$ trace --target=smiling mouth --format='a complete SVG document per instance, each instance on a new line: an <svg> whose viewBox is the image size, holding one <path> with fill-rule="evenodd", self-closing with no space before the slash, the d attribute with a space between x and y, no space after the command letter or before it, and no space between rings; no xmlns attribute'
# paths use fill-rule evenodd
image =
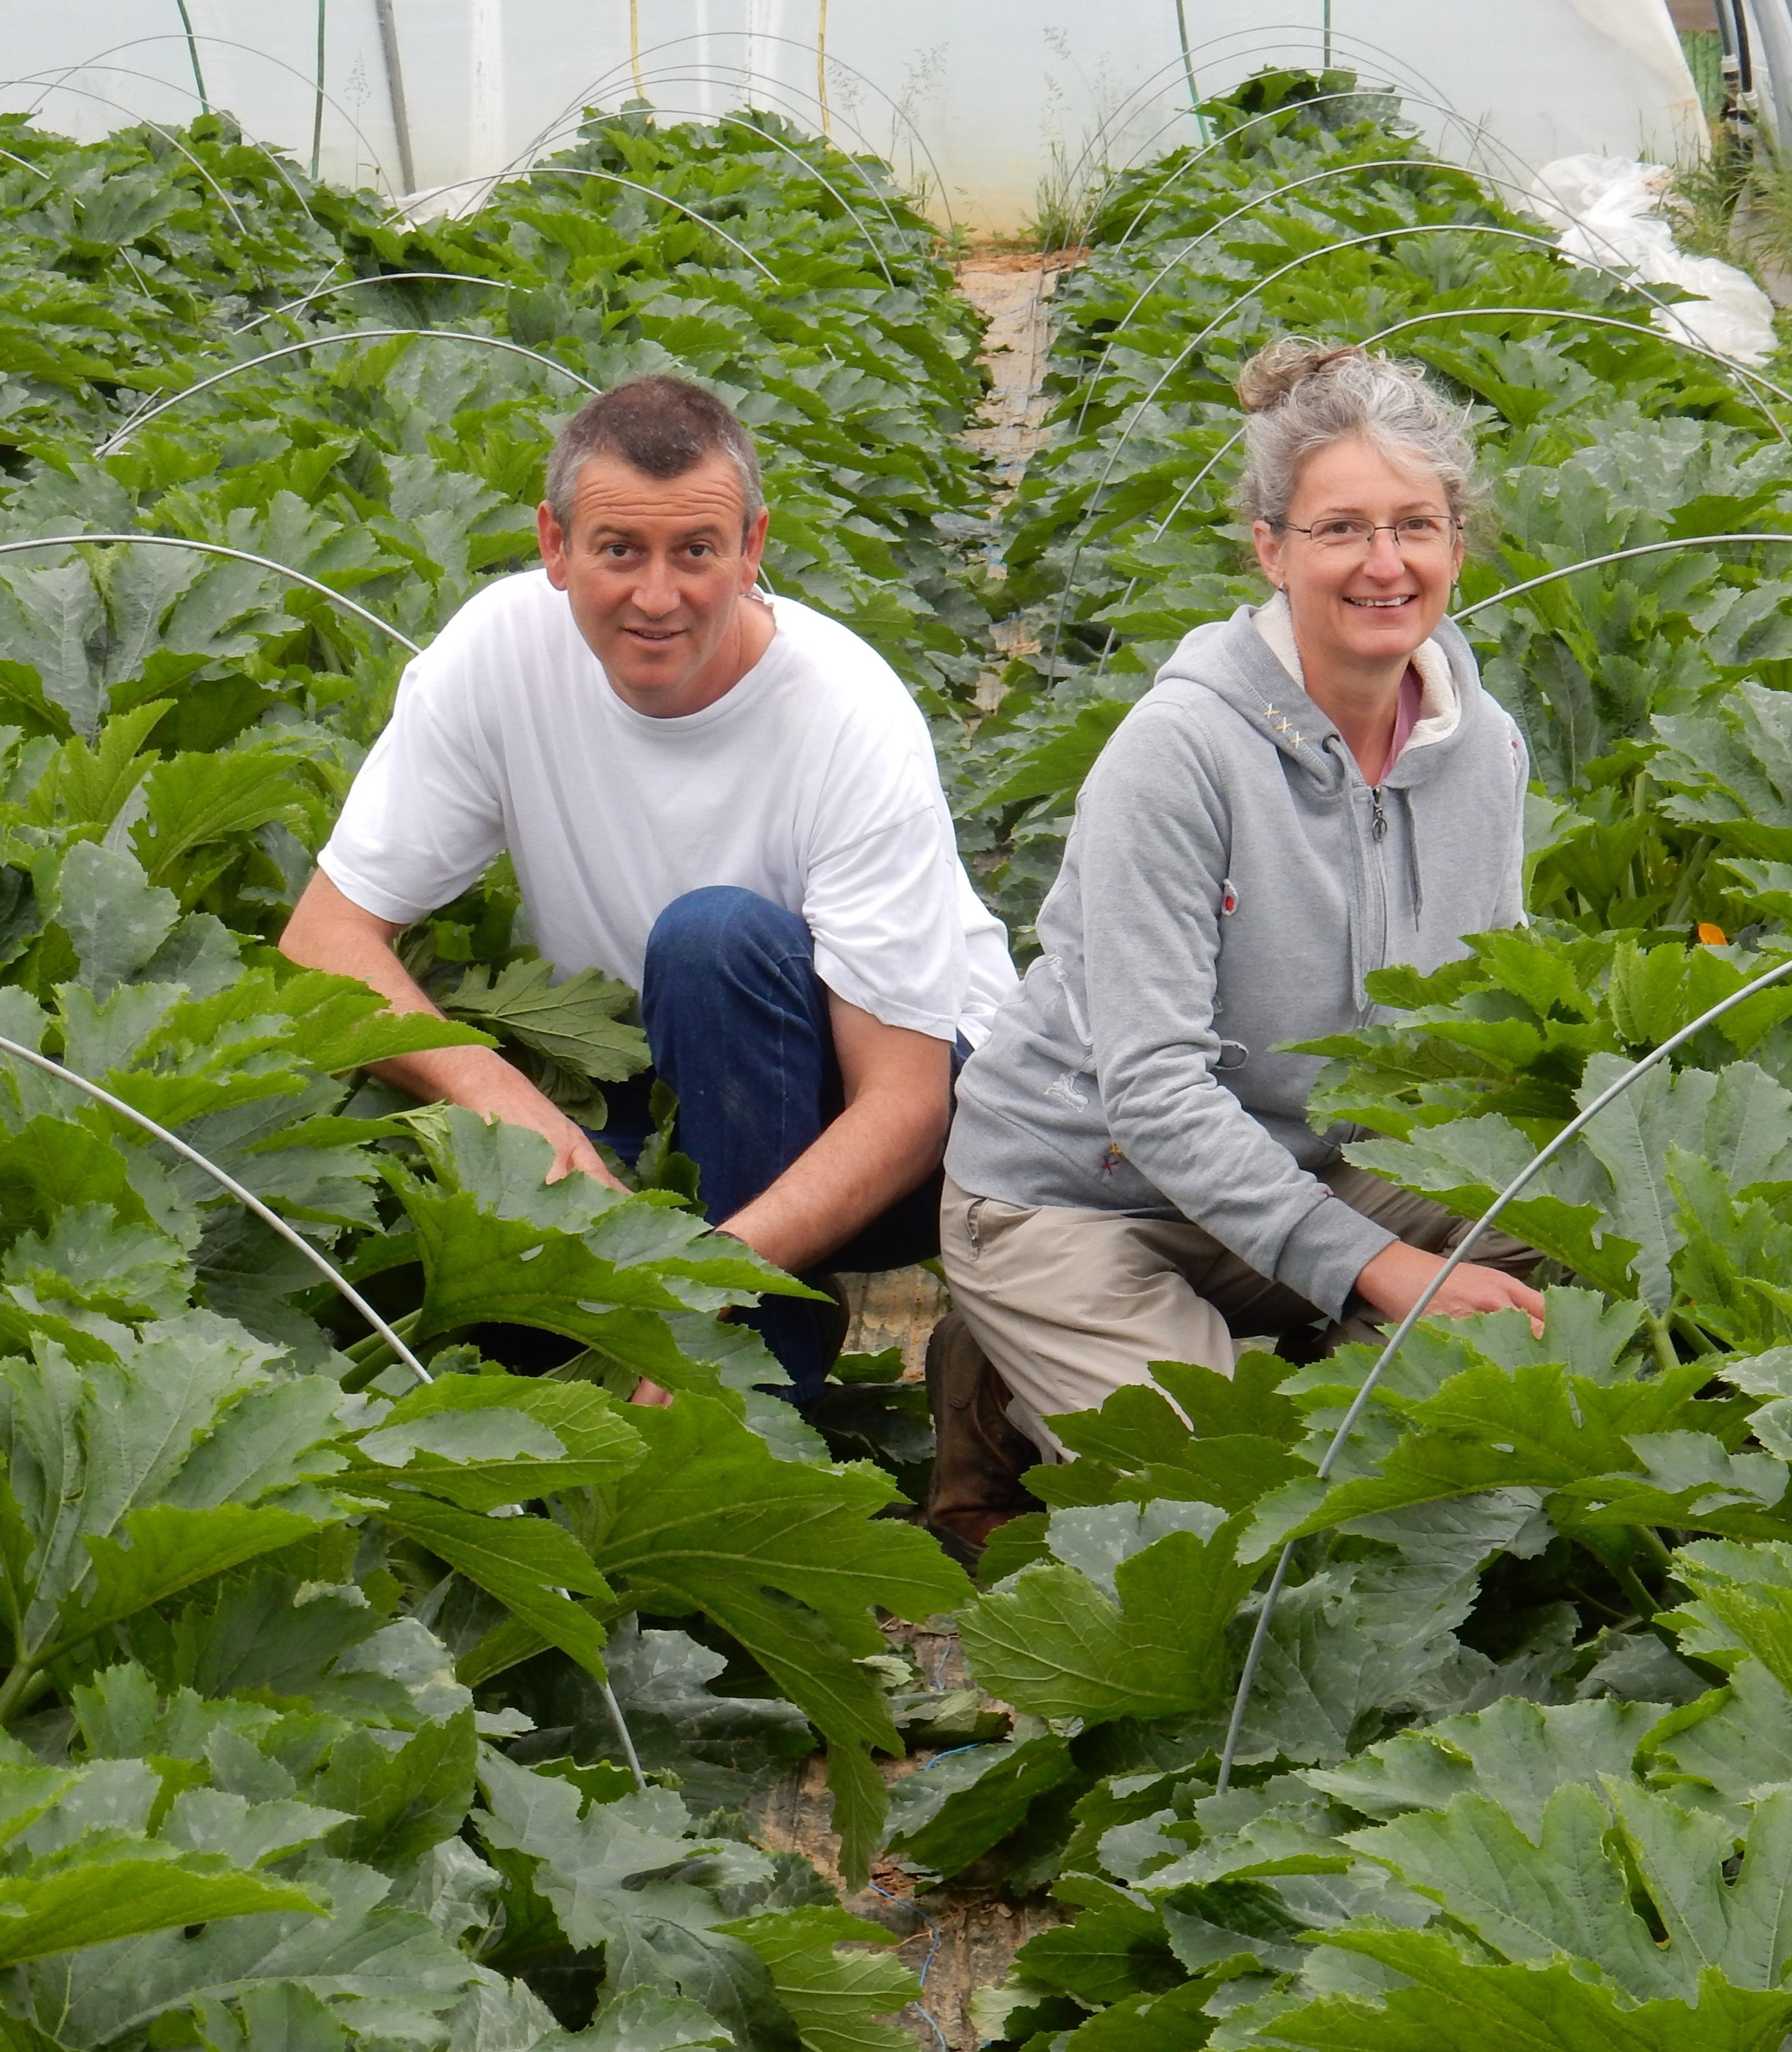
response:
<svg viewBox="0 0 1792 2052"><path fill-rule="evenodd" d="M1398 609L1416 601L1418 593L1380 598L1365 598L1346 597L1343 602L1351 605L1368 609L1390 610Z"/></svg>
<svg viewBox="0 0 1792 2052"><path fill-rule="evenodd" d="M678 637L683 630L676 629L657 630L626 626L623 630L626 634L639 641L656 644L669 641Z"/></svg>

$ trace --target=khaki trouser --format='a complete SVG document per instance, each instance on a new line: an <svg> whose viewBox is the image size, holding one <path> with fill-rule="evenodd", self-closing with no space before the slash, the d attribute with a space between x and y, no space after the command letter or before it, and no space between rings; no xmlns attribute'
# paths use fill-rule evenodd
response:
<svg viewBox="0 0 1792 2052"><path fill-rule="evenodd" d="M1184 1220L1164 1220L1067 1207L1023 1208L971 1195L946 1177L942 1208L941 1257L955 1305L1013 1396L1010 1419L1052 1458L1065 1459L1065 1449L1042 1422L1050 1414L1096 1408L1119 1386L1148 1382L1147 1363L1163 1360L1198 1364L1230 1376L1234 1361L1233 1335L1274 1335L1311 1326L1324 1314L1288 1286L1266 1279L1203 1229ZM1368 1172L1342 1163L1324 1177L1333 1193L1411 1246L1445 1255L1468 1231L1469 1222ZM1477 1263L1525 1278L1539 1257L1522 1243L1496 1232L1482 1236L1473 1257ZM1380 1337L1369 1315L1351 1315L1323 1334L1324 1348Z"/></svg>

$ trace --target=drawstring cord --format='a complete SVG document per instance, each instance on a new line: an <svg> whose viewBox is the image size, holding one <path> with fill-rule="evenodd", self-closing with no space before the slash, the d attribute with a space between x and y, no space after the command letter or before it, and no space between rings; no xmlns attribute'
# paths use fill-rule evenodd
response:
<svg viewBox="0 0 1792 2052"><path fill-rule="evenodd" d="M1417 840L1416 816L1410 787L1400 786L1399 790L1406 816L1409 875L1413 907L1413 920L1415 930L1421 926L1423 906L1423 890Z"/></svg>

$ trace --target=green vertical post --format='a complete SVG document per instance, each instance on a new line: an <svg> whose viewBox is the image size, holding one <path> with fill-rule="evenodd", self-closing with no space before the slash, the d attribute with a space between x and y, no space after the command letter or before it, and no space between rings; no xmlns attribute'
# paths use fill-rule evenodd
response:
<svg viewBox="0 0 1792 2052"><path fill-rule="evenodd" d="M1192 111L1196 119L1198 132L1204 144L1208 139L1207 126L1202 114L1193 66L1186 18L1184 0L1175 0L1175 10L1180 48Z"/></svg>
<svg viewBox="0 0 1792 2052"><path fill-rule="evenodd" d="M202 112L209 114L210 108L194 34L185 0L176 0L177 8L182 23L197 91Z"/></svg>
<svg viewBox="0 0 1792 2052"><path fill-rule="evenodd" d="M327 0L317 0L316 59L313 131L310 166L310 177L314 182L319 178L321 133L324 102Z"/></svg>

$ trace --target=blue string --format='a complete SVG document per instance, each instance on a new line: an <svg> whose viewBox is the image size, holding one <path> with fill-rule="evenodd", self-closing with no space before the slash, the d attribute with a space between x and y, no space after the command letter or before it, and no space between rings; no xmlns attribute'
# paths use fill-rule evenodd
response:
<svg viewBox="0 0 1792 2052"><path fill-rule="evenodd" d="M945 1760L970 1751L979 1749L987 1742L978 1741L936 1753L918 1771L924 1772L930 1770L935 1765Z"/></svg>
<svg viewBox="0 0 1792 2052"><path fill-rule="evenodd" d="M901 1904L922 1919L931 1934L928 1951L917 1975L920 1991L925 1991L928 1974L943 1942L943 1933L938 1923L912 1899L900 1897L872 1881L869 1885L872 1890L890 1901ZM917 1999L908 2005L925 2021L935 2035L943 2052L952 2052L939 2023L931 2012Z"/></svg>

